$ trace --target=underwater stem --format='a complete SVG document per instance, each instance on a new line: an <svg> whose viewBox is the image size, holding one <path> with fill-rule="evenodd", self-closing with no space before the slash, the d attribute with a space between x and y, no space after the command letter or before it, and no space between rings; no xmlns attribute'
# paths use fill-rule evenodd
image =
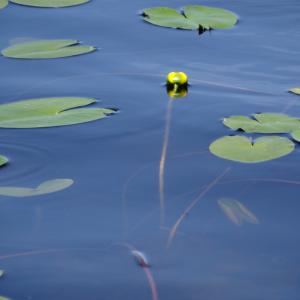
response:
<svg viewBox="0 0 300 300"><path fill-rule="evenodd" d="M166 116L164 135L163 144L160 160L159 165L159 187L160 209L160 225L163 226L164 224L164 217L165 203L164 182L165 165L169 141L170 129L172 113L172 106L173 102L172 98L169 98L167 107Z"/></svg>
<svg viewBox="0 0 300 300"><path fill-rule="evenodd" d="M229 172L231 168L229 167L228 167L218 176L209 184L206 187L190 204L179 217L175 223L172 227L170 232L169 235L167 243L167 248L169 248L172 243L173 240L180 225L185 218L190 212L193 208L202 198L204 196Z"/></svg>

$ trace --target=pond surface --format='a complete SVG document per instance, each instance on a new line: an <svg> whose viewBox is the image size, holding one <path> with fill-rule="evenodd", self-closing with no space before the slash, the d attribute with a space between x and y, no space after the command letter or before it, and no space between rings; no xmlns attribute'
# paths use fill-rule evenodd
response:
<svg viewBox="0 0 300 300"><path fill-rule="evenodd" d="M24 99L61 96L94 97L102 101L95 106L119 108L119 113L106 119L81 125L42 129L0 129L0 152L10 158L10 164L0 170L0 185L34 187L46 180L57 178L71 178L76 182L68 189L53 194L24 198L1 197L1 225L0 268L7 272L0 282L0 294L16 300L62 299L117 300L153 299L146 270L150 270L156 285L159 299L186 300L201 299L222 300L299 299L300 261L299 210L300 158L299 147L290 155L273 161L257 164L242 164L219 159L208 152L208 145L217 138L231 133L220 121L224 116L262 112L284 112L300 116L300 98L285 91L299 84L300 4L298 0L205 1L198 3L159 0L147 1L93 0L90 4L64 9L40 9L11 5L0 12L0 49L7 47L12 40L22 38L45 39L77 39L100 49L92 54L58 60L15 60L1 57L1 102L5 103ZM199 35L194 31L175 30L153 26L140 20L138 14L144 7L165 5L178 8L186 4L200 4L230 9L240 16L240 22L232 30L217 30ZM187 97L169 101L164 84L166 73L179 69L189 75L191 85ZM237 221L220 206L219 198L231 198L243 204L255 217L257 222ZM200 199L182 221L171 244L166 248L172 226L195 199ZM151 265L150 269L137 265L130 250L131 246L147 255ZM231 169L201 198L201 192L227 168ZM166 152L163 176L159 177L159 167L164 141Z"/></svg>

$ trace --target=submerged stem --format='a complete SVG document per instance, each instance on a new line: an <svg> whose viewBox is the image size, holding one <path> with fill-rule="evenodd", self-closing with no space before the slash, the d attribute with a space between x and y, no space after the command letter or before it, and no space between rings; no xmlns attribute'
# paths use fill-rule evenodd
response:
<svg viewBox="0 0 300 300"><path fill-rule="evenodd" d="M179 226L188 214L193 208L202 198L204 196L224 177L230 170L232 168L228 167L218 176L210 183L209 183L203 191L192 201L179 217L175 223L172 227L170 232L169 235L167 243L167 248L169 248L173 240L174 239Z"/></svg>
<svg viewBox="0 0 300 300"><path fill-rule="evenodd" d="M164 182L165 165L166 161L170 133L170 129L172 114L172 106L173 102L172 98L169 98L167 107L166 116L164 135L163 143L160 160L159 165L159 188L160 210L160 225L163 226L164 224L164 217L165 203Z"/></svg>

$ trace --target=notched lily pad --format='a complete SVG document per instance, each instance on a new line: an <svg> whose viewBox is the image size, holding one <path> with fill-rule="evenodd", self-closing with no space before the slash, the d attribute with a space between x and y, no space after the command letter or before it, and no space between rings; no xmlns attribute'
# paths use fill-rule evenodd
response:
<svg viewBox="0 0 300 300"><path fill-rule="evenodd" d="M300 95L300 87L296 87L291 89L288 91L297 95Z"/></svg>
<svg viewBox="0 0 300 300"><path fill-rule="evenodd" d="M142 14L144 21L148 22L152 24L160 26L173 28L193 30L198 29L206 30L213 29L227 29L232 27L238 22L238 17L231 11L219 8L196 5L191 5L183 7L183 12L178 12L177 10L167 7L156 7L144 9Z"/></svg>
<svg viewBox="0 0 300 300"><path fill-rule="evenodd" d="M209 146L209 150L215 155L219 157L224 159L246 163L255 163L262 162L279 158L286 155L290 153L294 150L294 143L287 138L278 136L269 136L257 138L255 141L243 136L225 136L215 141Z"/></svg>
<svg viewBox="0 0 300 300"><path fill-rule="evenodd" d="M75 6L89 2L91 0L8 0L13 3L22 5L35 7L50 8L59 8L66 7Z"/></svg>
<svg viewBox="0 0 300 300"><path fill-rule="evenodd" d="M10 58L29 59L47 59L60 58L80 55L92 52L96 50L96 48L92 46L78 44L80 43L76 40L37 40L35 41L27 42L14 45L2 50L1 54L6 57Z"/></svg>
<svg viewBox="0 0 300 300"><path fill-rule="evenodd" d="M0 128L34 128L47 127L71 125L88 122L101 119L107 117L107 115L113 114L117 111L111 109L101 108L80 108L95 103L97 99L91 98L65 97L56 97L54 98L47 98L24 100L0 105Z"/></svg>
<svg viewBox="0 0 300 300"><path fill-rule="evenodd" d="M244 205L240 202L234 199L230 198L222 198L218 200L218 204L230 221L239 226L246 222L254 224L259 224L259 222L256 216Z"/></svg>
<svg viewBox="0 0 300 300"><path fill-rule="evenodd" d="M242 130L248 133L288 133L298 129L300 129L300 119L283 114L275 113L263 113L259 114L254 114L252 118L244 116L233 116L223 119L223 124L233 130Z"/></svg>
<svg viewBox="0 0 300 300"><path fill-rule="evenodd" d="M0 9L1 9L5 8L8 4L8 0L0 0Z"/></svg>
<svg viewBox="0 0 300 300"><path fill-rule="evenodd" d="M19 197L27 197L40 195L52 193L60 191L65 189L71 186L74 182L72 179L52 179L54 180L45 181L35 188L16 187L4 186L0 187L0 195L4 196Z"/></svg>

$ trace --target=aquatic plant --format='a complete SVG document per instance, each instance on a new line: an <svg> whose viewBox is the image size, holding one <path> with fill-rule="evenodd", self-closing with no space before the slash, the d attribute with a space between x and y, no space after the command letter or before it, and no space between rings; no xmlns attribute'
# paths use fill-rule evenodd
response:
<svg viewBox="0 0 300 300"><path fill-rule="evenodd" d="M294 150L295 145L292 141L285 137L275 136L270 136L260 137L253 141L253 140L247 137L243 136L226 136L216 140L209 146L209 150L215 155L221 158L245 163L253 163L262 162L275 159L286 155L290 153Z"/></svg>
<svg viewBox="0 0 300 300"><path fill-rule="evenodd" d="M170 72L167 76L166 81L166 85L167 93L169 97L167 107L165 121L165 125L163 142L159 164L159 187L160 209L160 222L162 227L164 223L165 194L164 189L164 185L165 178L164 180L165 167L169 142L171 126L173 103L175 99L183 98L187 95L188 89L187 91L188 85L188 76L183 72Z"/></svg>
<svg viewBox="0 0 300 300"><path fill-rule="evenodd" d="M27 6L37 7L48 8L61 8L66 7L75 6L89 2L91 0L8 0L13 3L22 5Z"/></svg>
<svg viewBox="0 0 300 300"><path fill-rule="evenodd" d="M209 183L200 193L186 208L180 215L177 219L173 226L172 226L170 231L169 234L167 242L167 247L168 249L171 245L175 237L179 227L183 221L188 215L191 211L206 194L216 185L220 182L220 180L232 169L228 166L225 170Z"/></svg>
<svg viewBox="0 0 300 300"><path fill-rule="evenodd" d="M205 6L195 5L184 6L181 13L174 9L167 7L158 7L148 8L144 9L142 14L143 20L149 23L160 26L180 29L195 30L226 29L230 28L234 26L238 20L238 17L231 11L219 8Z"/></svg>
<svg viewBox="0 0 300 300"><path fill-rule="evenodd" d="M32 99L9 103L0 105L0 128L30 128L49 127L70 125L88 122L105 118L109 115L115 113L115 110L103 108L82 108L82 107L95 103L97 99L91 98L67 97L56 97L54 98L48 98Z"/></svg>
<svg viewBox="0 0 300 300"><path fill-rule="evenodd" d="M242 130L248 133L288 133L298 129L300 129L300 119L298 118L289 116L285 114L275 113L260 113L252 115L252 118L245 116L232 116L223 119L223 124L233 130Z"/></svg>
<svg viewBox="0 0 300 300"><path fill-rule="evenodd" d="M299 142L300 142L300 129L298 130L296 130L291 133L291 137L295 140Z"/></svg>
<svg viewBox="0 0 300 300"><path fill-rule="evenodd" d="M22 187L4 186L0 186L0 195L4 196L17 197L26 197L42 195L57 192L65 189L73 185L74 181L71 179L63 179L57 178L59 179L54 179L42 182L42 183L35 188Z"/></svg>
<svg viewBox="0 0 300 300"><path fill-rule="evenodd" d="M291 89L288 91L297 95L300 95L300 87L296 87Z"/></svg>
<svg viewBox="0 0 300 300"><path fill-rule="evenodd" d="M8 4L8 0L0 0L0 9L1 9L5 8Z"/></svg>
<svg viewBox="0 0 300 300"><path fill-rule="evenodd" d="M8 163L9 159L8 161L8 158L2 155L0 155L0 166L2 166Z"/></svg>
<svg viewBox="0 0 300 300"><path fill-rule="evenodd" d="M2 55L9 58L30 59L47 59L60 58L80 55L89 53L95 51L96 49L95 47L87 45L82 45L76 40L62 40L38 40L27 42L17 44L9 47L1 51Z"/></svg>

